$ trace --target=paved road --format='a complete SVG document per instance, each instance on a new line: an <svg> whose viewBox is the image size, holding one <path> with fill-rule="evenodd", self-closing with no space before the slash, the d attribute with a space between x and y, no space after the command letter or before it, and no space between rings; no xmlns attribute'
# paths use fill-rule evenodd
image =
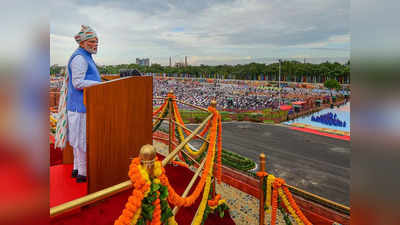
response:
<svg viewBox="0 0 400 225"><path fill-rule="evenodd" d="M266 167L268 172L285 179L288 184L298 187L310 192L342 204L349 206L350 196L350 167L351 151L350 142L293 130L282 126L244 122L223 123L223 148L238 153L251 159L258 163L259 161L259 154L263 152L267 155ZM188 126L192 128L195 126Z"/></svg>

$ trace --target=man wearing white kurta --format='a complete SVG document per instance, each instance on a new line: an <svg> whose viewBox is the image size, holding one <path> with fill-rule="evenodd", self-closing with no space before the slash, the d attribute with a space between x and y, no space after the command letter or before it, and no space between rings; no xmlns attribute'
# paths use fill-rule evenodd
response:
<svg viewBox="0 0 400 225"><path fill-rule="evenodd" d="M94 30L88 26L82 25L82 29L75 37L76 42L79 44L79 48L72 54L68 63L69 78L68 85L67 110L68 120L68 139L70 144L73 148L74 160L72 175L72 177L76 177L76 182L86 182L87 171L86 148L86 109L83 103L83 88L91 86L100 83L101 81L100 75L92 58L92 54L96 54L98 42L97 36Z"/></svg>

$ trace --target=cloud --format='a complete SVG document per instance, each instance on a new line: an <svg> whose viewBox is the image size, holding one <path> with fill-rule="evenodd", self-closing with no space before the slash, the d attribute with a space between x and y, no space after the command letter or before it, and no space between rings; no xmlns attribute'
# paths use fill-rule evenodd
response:
<svg viewBox="0 0 400 225"><path fill-rule="evenodd" d="M175 32L183 32L184 31L184 27L176 27L175 29L174 27L172 31Z"/></svg>
<svg viewBox="0 0 400 225"><path fill-rule="evenodd" d="M133 1L119 0L101 0L93 1L79 0L75 0L71 2L84 6L106 6L107 8L118 9L122 9L126 10L133 11L147 15L161 14L171 10L176 9L180 11L192 14L193 13L197 13L204 10L209 8L217 4L228 4L234 2L233 0L209 0L195 1L169 0L165 1L153 0L137 0Z"/></svg>
<svg viewBox="0 0 400 225"><path fill-rule="evenodd" d="M209 63L208 57L222 63L233 62L228 57L241 58L246 61L245 57L250 56L254 58L277 57L290 57L295 54L310 54L311 50L313 57L348 57L350 37L349 32L349 0L288 0L284 2L277 0L264 1L260 0L232 0L214 1L208 0L202 1L190 0L182 1L178 0L162 1L149 0L131 1L106 1L76 1L55 1L52 12L51 33L55 35L72 36L79 31L81 24L89 24L96 30L100 38L99 52L97 59L109 64L132 63L136 57L150 57L152 61L167 64L169 56L198 56L198 63ZM52 62L59 62L62 55L70 55L72 52L61 52L52 54ZM61 51L59 46L64 43L58 39L53 39L52 51Z"/></svg>

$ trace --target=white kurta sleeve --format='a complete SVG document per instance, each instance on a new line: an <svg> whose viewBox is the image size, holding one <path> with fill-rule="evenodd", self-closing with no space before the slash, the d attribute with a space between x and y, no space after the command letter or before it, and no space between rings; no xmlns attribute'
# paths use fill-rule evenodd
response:
<svg viewBox="0 0 400 225"><path fill-rule="evenodd" d="M80 55L76 55L72 60L70 66L71 67L72 83L75 89L82 90L83 88L91 86L99 83L101 82L89 80L84 80L88 68L88 64L85 59Z"/></svg>

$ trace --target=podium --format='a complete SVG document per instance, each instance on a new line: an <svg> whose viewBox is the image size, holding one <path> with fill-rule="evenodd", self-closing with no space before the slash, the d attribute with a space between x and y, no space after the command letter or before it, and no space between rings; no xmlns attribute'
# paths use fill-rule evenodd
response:
<svg viewBox="0 0 400 225"><path fill-rule="evenodd" d="M152 76L143 76L141 77L126 77L112 80L93 86L84 89L84 101L87 111L86 120L87 158L87 163L88 193L92 193L128 180L128 172L131 159L138 156L140 147L145 144L152 144ZM72 149L69 145L63 154L63 163L73 163Z"/></svg>

